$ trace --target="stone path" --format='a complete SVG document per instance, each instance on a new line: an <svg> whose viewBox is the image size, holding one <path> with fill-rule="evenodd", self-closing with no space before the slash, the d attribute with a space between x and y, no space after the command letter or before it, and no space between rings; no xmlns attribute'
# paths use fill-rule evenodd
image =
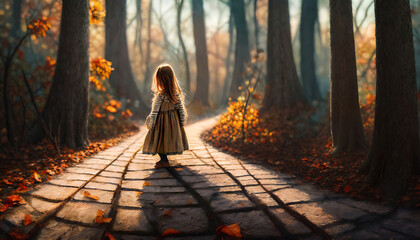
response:
<svg viewBox="0 0 420 240"><path fill-rule="evenodd" d="M27 232L33 239L101 239L107 231L117 239L156 239L168 228L179 230L180 234L165 237L165 239L216 239L215 229L222 224L238 223L245 239L420 239L420 214L418 210L400 208L395 209L353 200L340 195L322 190L311 184L302 185L296 182L294 176L274 172L259 165L251 164L221 152L200 140L200 134L215 123L215 117L187 126L187 133L191 149L183 154L169 157L172 167L165 169L153 169L158 156L143 155L139 151L146 132L145 127L137 134L125 140L118 145L99 153L75 166L67 168L64 173L22 196L28 203L6 212L0 222L0 238L15 228ZM105 211L105 217L113 218L111 222L99 224L93 222L99 210ZM26 213L35 221L26 227L22 222ZM97 200L88 198L83 195L84 191L100 198Z"/></svg>

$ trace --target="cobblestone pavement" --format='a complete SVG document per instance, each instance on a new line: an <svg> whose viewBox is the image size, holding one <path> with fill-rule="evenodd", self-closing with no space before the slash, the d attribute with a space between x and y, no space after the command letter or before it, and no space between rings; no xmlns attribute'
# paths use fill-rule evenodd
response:
<svg viewBox="0 0 420 240"><path fill-rule="evenodd" d="M277 173L258 165L248 163L221 152L200 140L200 134L214 124L217 119L211 118L189 125L187 131L191 149L183 154L169 157L172 167L165 169L153 169L158 156L143 155L138 151L142 144L146 131L143 127L138 134L126 139L116 146L101 152L77 165L70 167L62 174L23 195L27 203L4 213L0 223L0 237L16 228L28 233L33 239L101 239L107 231L117 239L155 239L170 227L181 232L176 235L167 236L166 239L216 239L216 228L222 224L238 223L245 239L420 239L420 214L418 210L399 208L395 209L360 201L356 201L337 194L322 190L311 184L298 184L292 175ZM99 210L103 210L106 217L112 218L112 222L99 224L93 222ZM35 221L26 227L22 222L26 213ZM99 197L98 201L84 196L84 191Z"/></svg>

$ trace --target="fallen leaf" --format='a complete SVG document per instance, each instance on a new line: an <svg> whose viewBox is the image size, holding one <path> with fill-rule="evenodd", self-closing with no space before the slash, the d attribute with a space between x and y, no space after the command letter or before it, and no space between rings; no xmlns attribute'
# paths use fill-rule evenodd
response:
<svg viewBox="0 0 420 240"><path fill-rule="evenodd" d="M32 223L32 220L30 215L28 214L26 214L24 218L24 225L26 226Z"/></svg>
<svg viewBox="0 0 420 240"><path fill-rule="evenodd" d="M144 192L138 191L140 192L137 192L136 196L138 197Z"/></svg>
<svg viewBox="0 0 420 240"><path fill-rule="evenodd" d="M105 233L105 237L109 239L107 240L116 240L112 234L111 235L108 231Z"/></svg>
<svg viewBox="0 0 420 240"><path fill-rule="evenodd" d="M97 213L97 215L94 220L94 223L108 223L113 219L111 218L106 218L102 217L106 214L101 210L98 210Z"/></svg>
<svg viewBox="0 0 420 240"><path fill-rule="evenodd" d="M347 186L342 190L346 193L347 193L351 191L352 189L352 187L351 186Z"/></svg>
<svg viewBox="0 0 420 240"><path fill-rule="evenodd" d="M165 236L177 234L181 233L180 231L173 228L169 228L167 229L163 232L161 236Z"/></svg>
<svg viewBox="0 0 420 240"><path fill-rule="evenodd" d="M163 215L167 217L171 217L172 216L171 211L172 210L167 210Z"/></svg>
<svg viewBox="0 0 420 240"><path fill-rule="evenodd" d="M189 205L193 204L193 202L189 200L187 200L187 204Z"/></svg>
<svg viewBox="0 0 420 240"><path fill-rule="evenodd" d="M36 172L34 172L33 175L33 177L36 181L41 182L42 182L41 176Z"/></svg>
<svg viewBox="0 0 420 240"><path fill-rule="evenodd" d="M92 195L87 191L84 191L83 195L88 198L94 199L95 200L99 200L99 197Z"/></svg>
<svg viewBox="0 0 420 240"><path fill-rule="evenodd" d="M5 211L12 205L8 204L4 204L2 205L1 205L0 209L0 213Z"/></svg>
<svg viewBox="0 0 420 240"><path fill-rule="evenodd" d="M150 186L151 185L150 182L146 182L148 181L144 182L143 186Z"/></svg>
<svg viewBox="0 0 420 240"><path fill-rule="evenodd" d="M29 239L29 235L27 234L22 234L16 229L14 229L14 231L10 233L9 232L9 236L13 239L18 240L24 240Z"/></svg>
<svg viewBox="0 0 420 240"><path fill-rule="evenodd" d="M237 238L241 238L242 236L239 225L236 222L235 224L229 225L223 225L219 226L216 230L216 232L220 234L223 233L228 235L229 236Z"/></svg>

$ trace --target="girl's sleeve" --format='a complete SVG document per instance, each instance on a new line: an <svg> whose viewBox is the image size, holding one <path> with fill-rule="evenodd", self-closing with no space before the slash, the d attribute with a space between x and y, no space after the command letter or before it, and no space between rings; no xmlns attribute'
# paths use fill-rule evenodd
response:
<svg viewBox="0 0 420 240"><path fill-rule="evenodd" d="M159 112L162 101L162 99L160 95L159 94L156 98L156 99L153 104L151 112L147 117L145 122L148 129L150 130L154 127L156 122L157 116Z"/></svg>
<svg viewBox="0 0 420 240"><path fill-rule="evenodd" d="M180 118L180 125L183 126L185 125L187 118L187 113L185 108L183 99L181 97L180 99L175 105L175 107L179 110Z"/></svg>

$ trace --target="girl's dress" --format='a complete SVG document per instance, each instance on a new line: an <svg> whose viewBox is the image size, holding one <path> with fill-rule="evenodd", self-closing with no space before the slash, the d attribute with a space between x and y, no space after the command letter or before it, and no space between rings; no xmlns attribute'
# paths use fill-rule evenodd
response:
<svg viewBox="0 0 420 240"><path fill-rule="evenodd" d="M151 154L153 155L157 153L169 155L180 154L189 148L187 139L184 128L184 123L185 125L187 115L183 101L178 94L178 103L172 103L166 94L161 93L156 97L152 107L152 111L146 119L146 125L149 130L144 141L143 152L145 154Z"/></svg>

